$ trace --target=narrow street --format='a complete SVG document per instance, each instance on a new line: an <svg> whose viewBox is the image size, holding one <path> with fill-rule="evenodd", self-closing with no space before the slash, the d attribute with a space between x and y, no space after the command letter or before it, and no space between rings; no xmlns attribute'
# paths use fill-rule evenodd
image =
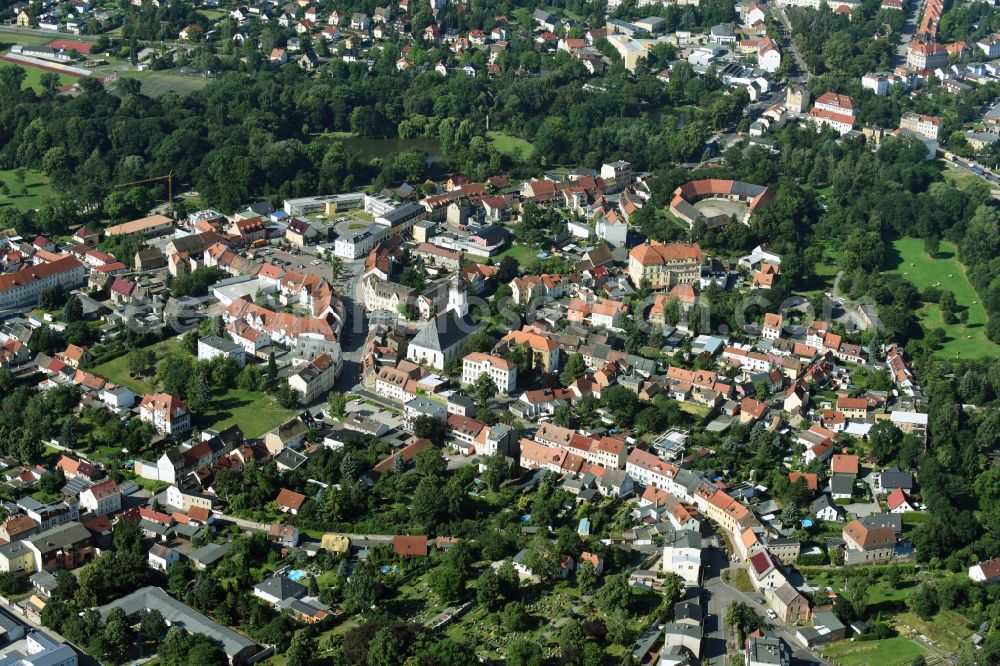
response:
<svg viewBox="0 0 1000 666"><path fill-rule="evenodd" d="M741 592L722 580L722 571L729 570L729 580L733 580L736 571L741 568L745 568L745 564L734 564L729 562L724 548L716 547L704 548L702 562L704 570L703 589L707 611L704 630L704 659L712 666L727 666L727 628L725 624L725 609L734 601L740 601L751 608L762 618L766 618L767 606L757 603L752 596ZM802 646L796 638L796 627L764 619L769 631L785 640L791 648L797 664L804 665L834 666L830 662Z"/></svg>

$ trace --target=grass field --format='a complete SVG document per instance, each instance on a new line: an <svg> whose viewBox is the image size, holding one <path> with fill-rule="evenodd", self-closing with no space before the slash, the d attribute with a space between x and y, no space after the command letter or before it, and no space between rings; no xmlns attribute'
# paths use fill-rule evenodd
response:
<svg viewBox="0 0 1000 666"><path fill-rule="evenodd" d="M226 391L216 391L212 393L212 410L195 418L195 425L202 428L208 427L222 429L237 423L247 438L255 438L280 425L293 416L297 411L281 408L272 396L259 392L252 392L230 389Z"/></svg>
<svg viewBox="0 0 1000 666"><path fill-rule="evenodd" d="M958 651L961 642L970 637L973 633L964 617L953 611L941 611L930 620L924 620L914 613L902 613L894 617L894 623L901 632L905 634L907 628L913 629L920 634L926 636L950 651Z"/></svg>
<svg viewBox="0 0 1000 666"><path fill-rule="evenodd" d="M521 245L514 245L493 257L493 265L497 265L505 256L510 256L516 260L520 265L533 258L537 258L539 250ZM466 255L469 260L479 263L485 263L491 258L487 257L481 257L473 255Z"/></svg>
<svg viewBox="0 0 1000 666"><path fill-rule="evenodd" d="M200 9L195 12L200 14L210 21L217 21L227 16L229 13L223 10L211 9Z"/></svg>
<svg viewBox="0 0 1000 666"><path fill-rule="evenodd" d="M37 209L42 205L46 197L50 196L52 192L48 177L40 171L29 169L25 172L24 188L25 192L21 194L21 187L18 183L15 176L15 170L0 170L0 181L6 185L6 194L0 195L0 207L11 205L22 210Z"/></svg>
<svg viewBox="0 0 1000 666"><path fill-rule="evenodd" d="M534 154L535 148L531 142L502 132L492 132L487 132L487 136L490 140L491 144L502 154L515 159L528 159Z"/></svg>
<svg viewBox="0 0 1000 666"><path fill-rule="evenodd" d="M886 271L902 274L920 290L933 286L953 292L959 307L968 311L967 323L944 324L939 308L936 304L926 304L918 311L918 315L925 328L939 328L945 330L946 340L941 349L942 354L965 358L1000 356L1000 347L986 339L985 329L988 318L986 312L965 273L965 269L957 257L957 248L950 242L942 241L937 257L931 258L924 249L922 239L903 238L894 241L886 262Z"/></svg>
<svg viewBox="0 0 1000 666"><path fill-rule="evenodd" d="M279 425L295 414L295 410L281 408L272 397L263 393L242 391L232 388L226 391L216 390L211 395L212 409L206 413L195 415L195 425L200 428L212 427L223 428L235 424L240 425L246 437L257 437ZM157 389L157 383L154 376L134 377L128 371L127 354L92 368L93 372L113 382L126 386L138 395L153 392ZM170 356L179 346L178 338L172 338L150 346L159 361Z"/></svg>
<svg viewBox="0 0 1000 666"><path fill-rule="evenodd" d="M832 644L821 649L822 655L838 666L902 666L910 664L917 657L925 654L926 650L918 644L907 638L901 636L889 639L877 641L844 641Z"/></svg>
<svg viewBox="0 0 1000 666"><path fill-rule="evenodd" d="M58 37L58 35L49 36L20 32L15 32L4 30L0 35L0 51L7 51L14 45L29 46L42 45L47 43Z"/></svg>
<svg viewBox="0 0 1000 666"><path fill-rule="evenodd" d="M26 77L22 87L34 89L37 93L42 91L41 76L47 71L40 68L6 61L3 61L0 66L8 66L19 67L26 72ZM59 86L62 87L77 82L79 77L56 73L59 80Z"/></svg>
<svg viewBox="0 0 1000 666"><path fill-rule="evenodd" d="M129 373L127 355L123 355L108 362L99 365L91 369L93 373L101 376L113 382L127 387L138 395L155 391L156 387L156 381L154 376L134 377ZM171 355L179 346L179 339L171 338L153 345L149 348L155 352L157 363Z"/></svg>
<svg viewBox="0 0 1000 666"><path fill-rule="evenodd" d="M211 79L204 77L186 76L166 71L153 71L135 72L131 71L121 73L125 76L130 76L140 79L142 93L152 98L157 98L168 92L174 92L183 95L198 91L205 87Z"/></svg>

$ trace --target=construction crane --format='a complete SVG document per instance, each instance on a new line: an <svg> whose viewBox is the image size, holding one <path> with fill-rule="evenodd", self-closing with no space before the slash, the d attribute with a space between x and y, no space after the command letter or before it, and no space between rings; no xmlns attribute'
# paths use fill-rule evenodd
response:
<svg viewBox="0 0 1000 666"><path fill-rule="evenodd" d="M165 175L136 180L120 184L115 187L118 188L134 185L159 181L163 180L167 180L168 191L167 208L171 218L173 214L173 204L172 187L174 172L172 171Z"/></svg>

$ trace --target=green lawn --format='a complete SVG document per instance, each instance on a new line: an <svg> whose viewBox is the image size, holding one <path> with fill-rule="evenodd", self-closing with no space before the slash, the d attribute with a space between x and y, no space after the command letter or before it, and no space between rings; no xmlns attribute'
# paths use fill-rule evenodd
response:
<svg viewBox="0 0 1000 666"><path fill-rule="evenodd" d="M0 35L0 51L8 51L12 45L31 46L46 44L56 38L56 35L51 36L20 32L13 32L3 31ZM79 39L78 37L73 39Z"/></svg>
<svg viewBox="0 0 1000 666"><path fill-rule="evenodd" d="M973 632L968 626L968 621L961 615L953 611L941 611L930 620L924 620L915 614L908 612L895 616L894 623L901 633L905 634L907 627L927 637L951 651L957 651L962 641L969 638Z"/></svg>
<svg viewBox="0 0 1000 666"><path fill-rule="evenodd" d="M40 208L46 197L51 196L52 192L48 177L40 171L29 169L25 171L24 189L22 194L22 187L15 178L15 170L0 170L0 180L6 187L6 193L0 196L0 207L11 205L22 210L30 210Z"/></svg>
<svg viewBox="0 0 1000 666"><path fill-rule="evenodd" d="M130 76L141 80L141 92L152 98L157 98L168 92L175 92L182 96L200 90L206 86L210 80L206 77L194 76L186 76L166 71L133 71L120 72L121 76Z"/></svg>
<svg viewBox="0 0 1000 666"><path fill-rule="evenodd" d="M917 657L925 654L926 650L921 646L907 638L900 636L891 639L872 641L844 641L831 644L821 649L823 656L832 661L838 666L901 666L910 664Z"/></svg>
<svg viewBox="0 0 1000 666"><path fill-rule="evenodd" d="M987 314L965 273L965 269L957 257L957 248L950 242L942 241L937 257L931 258L925 250L921 239L904 238L894 241L886 263L886 271L902 274L920 290L933 286L953 292L959 307L968 310L968 320L965 324L959 323L945 326L937 304L926 304L917 313L925 329L938 328L945 330L946 340L941 349L942 354L965 358L1000 356L1000 347L986 338L985 329L988 319Z"/></svg>
<svg viewBox="0 0 1000 666"><path fill-rule="evenodd" d="M277 427L296 414L296 410L282 408L271 396L261 392L230 389L226 391L216 391L211 395L212 407L210 411L195 418L195 425L201 428L210 428L221 429L238 424L247 438L255 438Z"/></svg>
<svg viewBox="0 0 1000 666"><path fill-rule="evenodd" d="M215 22L227 16L229 13L223 10L211 9L200 9L195 12L200 14L210 21Z"/></svg>
<svg viewBox="0 0 1000 666"><path fill-rule="evenodd" d="M516 260L520 265L538 256L540 250L522 245L512 245L502 252L492 257L493 264L496 265L506 256L510 256ZM483 257L467 254L467 258L472 261L479 263L485 263L491 258L487 257Z"/></svg>
<svg viewBox="0 0 1000 666"><path fill-rule="evenodd" d="M24 88L31 88L37 92L42 92L41 77L47 71L38 67L6 61L2 61L2 66L8 66L19 67L26 72L26 77L23 84ZM59 73L55 73L59 79L59 86L62 87L76 82L81 78Z"/></svg>
<svg viewBox="0 0 1000 666"><path fill-rule="evenodd" d="M92 372L113 382L127 387L138 395L155 391L156 387L156 381L154 376L133 377L129 372L126 354L92 368ZM179 346L179 339L171 338L155 344L150 347L156 355L157 363L172 354Z"/></svg>
<svg viewBox="0 0 1000 666"><path fill-rule="evenodd" d="M534 154L535 148L532 143L524 139L501 132L492 132L487 132L487 136L490 140L491 144L502 154L515 159L528 159Z"/></svg>

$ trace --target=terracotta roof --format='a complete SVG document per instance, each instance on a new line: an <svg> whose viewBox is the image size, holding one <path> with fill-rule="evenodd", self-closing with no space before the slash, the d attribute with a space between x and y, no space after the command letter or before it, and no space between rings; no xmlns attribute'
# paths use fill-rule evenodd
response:
<svg viewBox="0 0 1000 666"><path fill-rule="evenodd" d="M428 553L428 540L426 536L412 536L398 535L393 537L393 553L400 557L409 557L413 556L420 557L425 557Z"/></svg>
<svg viewBox="0 0 1000 666"><path fill-rule="evenodd" d="M283 488L282 488L274 501L280 506L292 510L296 510L300 509L306 499L305 495Z"/></svg>
<svg viewBox="0 0 1000 666"><path fill-rule="evenodd" d="M800 479L804 479L806 483L807 488L812 491L818 491L818 479L816 473L809 473L793 472L788 475L789 483L793 484Z"/></svg>
<svg viewBox="0 0 1000 666"><path fill-rule="evenodd" d="M50 263L28 266L16 272L0 275L0 291L7 291L14 288L25 286L33 282L72 270L83 265L78 260L72 257L64 257Z"/></svg>
<svg viewBox="0 0 1000 666"><path fill-rule="evenodd" d="M833 454L831 461L831 473L840 473L857 475L859 472L859 463L858 456L847 454Z"/></svg>

